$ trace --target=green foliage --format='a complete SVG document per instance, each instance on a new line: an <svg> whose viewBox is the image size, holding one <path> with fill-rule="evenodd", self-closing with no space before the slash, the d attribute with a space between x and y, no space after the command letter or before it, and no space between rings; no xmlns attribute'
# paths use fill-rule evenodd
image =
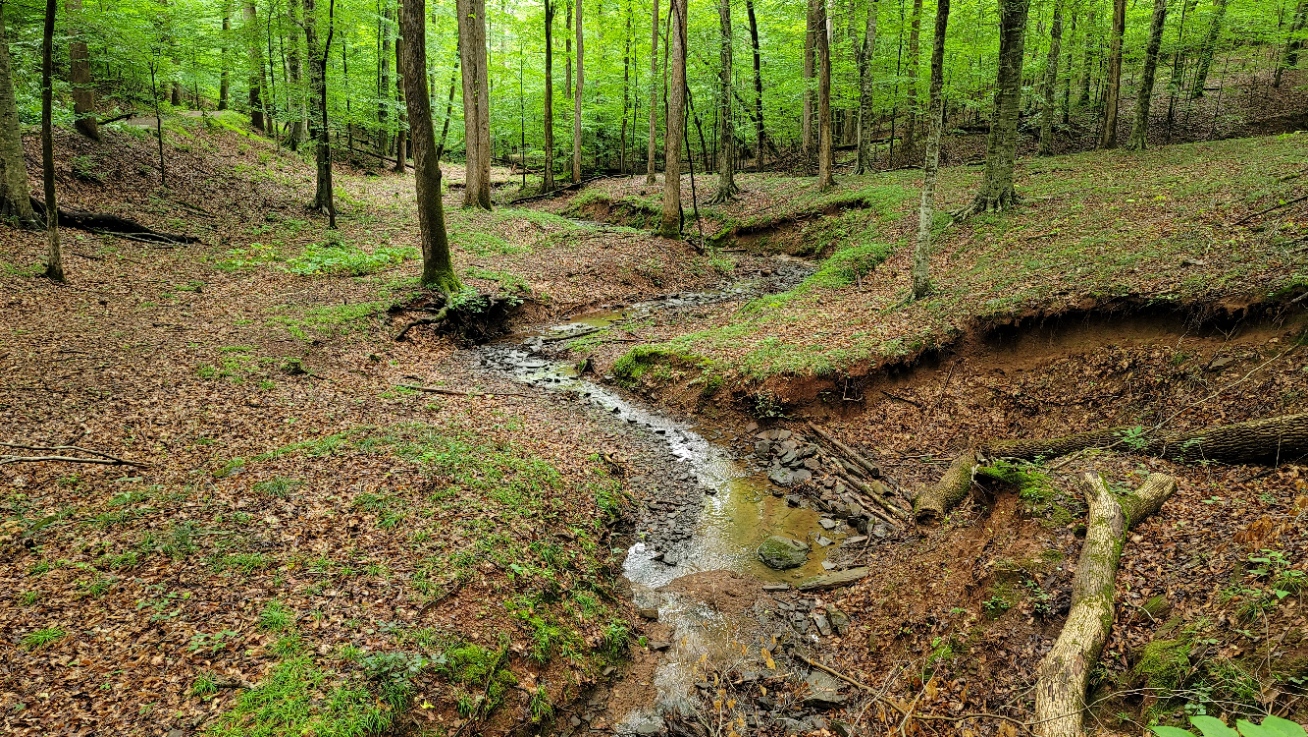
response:
<svg viewBox="0 0 1308 737"><path fill-rule="evenodd" d="M287 261L287 270L299 275L338 275L361 276L376 272L418 257L416 249L409 247L375 246L370 253L354 244L341 240L338 231L330 231L327 240L307 246L302 254Z"/></svg>
<svg viewBox="0 0 1308 737"><path fill-rule="evenodd" d="M275 477L275 478L255 483L251 489L260 495L282 499L289 497L291 492L303 485L303 481L284 477Z"/></svg>
<svg viewBox="0 0 1308 737"><path fill-rule="evenodd" d="M1303 726L1273 715L1266 715L1259 724L1242 719L1236 721L1237 729L1233 729L1220 720L1209 716L1190 716L1190 723L1198 729L1203 737L1305 737L1306 732ZM1157 737L1194 737L1193 733L1187 730L1169 726L1155 726L1150 728Z"/></svg>
<svg viewBox="0 0 1308 737"><path fill-rule="evenodd" d="M1074 497L1064 493L1055 487L1047 474L1034 464L1010 461L1001 459L978 469L976 474L979 479L997 482L1017 489L1024 508L1031 516L1041 520L1042 524L1049 527L1063 527L1079 518L1082 504Z"/></svg>
<svg viewBox="0 0 1308 737"><path fill-rule="evenodd" d="M295 616L293 611L277 600L271 600L265 606L259 615L259 626L262 630L274 632L283 632L289 629L295 623Z"/></svg>
<svg viewBox="0 0 1308 737"><path fill-rule="evenodd" d="M68 633L59 627L48 627L33 631L23 636L19 643L21 647L30 651L41 650L64 638Z"/></svg>
<svg viewBox="0 0 1308 737"><path fill-rule="evenodd" d="M210 737L255 737L308 734L338 737L360 737L382 734L393 725L397 710L378 698L363 684L338 683L332 686L333 673L318 666L306 655L299 655L282 661L262 683L242 694L233 708L218 719L209 730Z"/></svg>

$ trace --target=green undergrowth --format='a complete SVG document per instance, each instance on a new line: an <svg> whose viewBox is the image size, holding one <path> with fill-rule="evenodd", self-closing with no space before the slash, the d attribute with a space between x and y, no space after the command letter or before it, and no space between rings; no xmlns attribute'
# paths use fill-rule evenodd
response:
<svg viewBox="0 0 1308 737"><path fill-rule="evenodd" d="M304 276L315 275L335 275L360 276L374 273L416 258L418 254L415 248L407 247L375 246L370 252L355 244L343 240L336 231L329 231L327 240L308 245L300 255L286 261L286 268L293 273Z"/></svg>
<svg viewBox="0 0 1308 737"><path fill-rule="evenodd" d="M1085 506L1074 495L1063 492L1055 486L1050 478L1039 466L1029 463L998 460L978 469L976 475L979 481L993 481L1016 489L1024 511L1043 525L1052 528L1063 527L1081 518Z"/></svg>

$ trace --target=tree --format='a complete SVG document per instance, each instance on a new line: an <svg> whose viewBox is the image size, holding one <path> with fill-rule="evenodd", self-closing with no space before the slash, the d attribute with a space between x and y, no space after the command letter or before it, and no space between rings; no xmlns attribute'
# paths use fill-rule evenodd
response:
<svg viewBox="0 0 1308 737"><path fill-rule="evenodd" d="M406 162L408 155L406 143L407 127L406 99L405 95L401 60L404 52L402 46L402 36L398 33L395 41L396 63L396 93L399 104L395 150L396 161L393 171L400 174L406 173ZM451 98L454 92L451 87Z"/></svg>
<svg viewBox="0 0 1308 737"><path fill-rule="evenodd" d="M814 89L816 28L814 14L815 0L808 0L807 6L803 64L803 74L804 88L802 128L802 149L806 162L810 162L814 152L814 135L812 126L814 115Z"/></svg>
<svg viewBox="0 0 1308 737"><path fill-rule="evenodd" d="M757 145L756 168L761 171L764 164L765 152L765 132L763 114L763 87L761 69L761 58L758 27L753 0L746 0L746 5L750 28L754 75L755 103L754 118Z"/></svg>
<svg viewBox="0 0 1308 737"><path fill-rule="evenodd" d="M574 104L573 129L572 179L573 183L580 183L582 175L582 136L583 90L584 86L583 67L584 54L583 45L583 0L576 0L576 80Z"/></svg>
<svg viewBox="0 0 1308 737"><path fill-rule="evenodd" d="M873 85L872 60L876 40L878 4L877 0L870 0L864 35L862 42L858 49L857 64L859 79L859 94L857 145L857 174L871 173L873 163Z"/></svg>
<svg viewBox="0 0 1308 737"><path fill-rule="evenodd" d="M46 0L42 48L42 151L45 216L48 244L47 264L43 275L56 282L65 282L58 231L58 211L55 184L52 113L53 105L53 41L57 0Z"/></svg>
<svg viewBox="0 0 1308 737"><path fill-rule="evenodd" d="M552 74L553 64L552 31L554 8L553 0L544 0L544 31L545 53L543 117L544 137L544 168L541 189L542 193L554 190L554 147L553 82Z"/></svg>
<svg viewBox="0 0 1308 737"><path fill-rule="evenodd" d="M912 300L921 299L930 293L929 264L931 240L931 226L934 218L935 190L939 161L940 140L944 119L944 109L942 93L944 69L944 50L950 7L950 0L939 0L937 7L932 52L928 102L927 122L928 126L922 192L912 269Z"/></svg>
<svg viewBox="0 0 1308 737"><path fill-rule="evenodd" d="M67 12L72 22L73 31L69 41L69 78L71 85L76 119L75 126L78 131L92 140L100 141L95 103L95 93L87 44L80 31L82 23L82 0L67 0Z"/></svg>
<svg viewBox="0 0 1308 737"><path fill-rule="evenodd" d="M831 59L827 23L826 0L812 0L816 32L815 41L819 76L818 95L819 146L818 157L818 186L822 191L834 187L834 151L832 125L831 96Z"/></svg>
<svg viewBox="0 0 1308 737"><path fill-rule="evenodd" d="M230 89L228 47L231 24L231 9L230 2L225 0L222 7L222 14L220 60L220 79L218 111L228 110L229 105L229 93Z"/></svg>
<svg viewBox="0 0 1308 737"><path fill-rule="evenodd" d="M294 113L287 145L293 151L297 151L304 140L305 132L304 120L305 114L304 97L301 89L302 81L302 70L298 39L292 35L287 52L287 64L291 87L290 93L291 101L289 108ZM287 12L292 29L301 27L302 23L300 19L300 0L289 0Z"/></svg>
<svg viewBox="0 0 1308 737"><path fill-rule="evenodd" d="M310 137L315 141L316 187L313 208L329 216L329 228L335 228L335 216L331 152L329 133L326 77L327 61L334 29L334 10L335 0L331 0L329 7L330 24L327 39L321 50L318 46L316 8L316 0L303 0L306 48L309 64L310 86L317 109L310 123Z"/></svg>
<svg viewBox="0 0 1308 737"><path fill-rule="evenodd" d="M1021 89L1025 34L1030 0L1000 0L1000 46L996 87L994 95L994 110L987 143L985 170L983 183L970 209L974 213L1010 209L1017 201L1013 183Z"/></svg>
<svg viewBox="0 0 1308 737"><path fill-rule="evenodd" d="M252 128L264 132L265 126L261 89L263 74L263 60L256 15L258 15L254 1L247 0L244 9L245 24L243 31L247 36L248 47L249 83L248 105Z"/></svg>
<svg viewBox="0 0 1308 737"><path fill-rule="evenodd" d="M913 0L911 16L908 55L908 74L906 96L906 104L908 119L904 136L904 150L911 152L914 145L918 126L918 90L920 74L920 35L922 8L923 4L922 0Z"/></svg>
<svg viewBox="0 0 1308 737"><path fill-rule="evenodd" d="M646 183L650 185L654 184L656 180L656 159L657 149L656 144L658 112L658 80L659 36L659 0L652 0L652 21L649 88L649 116L647 158Z"/></svg>
<svg viewBox="0 0 1308 737"><path fill-rule="evenodd" d="M400 0L400 33L405 41L401 48L398 70L405 85L405 94L414 164L416 197L423 258L422 284L435 287L448 294L456 293L462 288L453 268L445 225L442 198L441 172L431 116L431 104L427 81L425 0Z"/></svg>
<svg viewBox="0 0 1308 737"><path fill-rule="evenodd" d="M378 126L377 145L379 153L384 154L391 150L388 132L388 122L390 102L390 72L391 38L392 34L390 10L388 6L378 17L378 39L379 43L378 62L377 121Z"/></svg>
<svg viewBox="0 0 1308 737"><path fill-rule="evenodd" d="M1197 68L1190 92L1192 98L1202 97L1205 89L1227 8L1227 0L1215 0L1213 14L1208 31L1200 47Z"/></svg>
<svg viewBox="0 0 1308 737"><path fill-rule="evenodd" d="M685 129L686 101L686 27L687 19L686 0L670 0L671 21L669 63L671 70L668 93L667 119L665 127L664 148L665 155L663 203L660 234L669 237L679 237L681 227L680 169L682 140Z"/></svg>
<svg viewBox="0 0 1308 737"><path fill-rule="evenodd" d="M465 187L464 206L491 210L490 183L489 85L488 81L485 6L484 0L457 0L459 40L462 65L462 87L464 108L466 160L465 165ZM410 112L411 135L416 122ZM426 73L420 75L420 79L426 80Z"/></svg>
<svg viewBox="0 0 1308 737"><path fill-rule="evenodd" d="M1288 33L1285 47L1276 67L1273 86L1279 88L1281 84L1283 71L1287 69L1294 69L1298 64L1298 55L1304 44L1304 40L1301 35L1303 31L1308 25L1308 0L1299 0Z"/></svg>
<svg viewBox="0 0 1308 737"><path fill-rule="evenodd" d="M1110 46L1106 81L1105 108L1099 139L1099 148L1114 148L1117 143L1118 112L1122 66L1122 52L1125 23L1126 0L1114 0Z"/></svg>
<svg viewBox="0 0 1308 737"><path fill-rule="evenodd" d="M0 219L17 218L20 222L29 223L35 220L28 187L21 136L21 127L17 110L4 12L6 3L0 0Z"/></svg>
<svg viewBox="0 0 1308 737"><path fill-rule="evenodd" d="M719 160L720 182L713 202L722 203L735 199L739 190L734 180L735 154L736 149L734 123L732 114L733 80L732 76L733 56L733 40L731 22L731 0L719 0L720 46L719 95Z"/></svg>
<svg viewBox="0 0 1308 737"><path fill-rule="evenodd" d="M1041 103L1041 119L1039 153L1045 155L1052 154L1052 125L1056 110L1056 94L1062 32L1062 1L1057 0L1054 7L1052 20L1050 44L1042 86Z"/></svg>
<svg viewBox="0 0 1308 737"><path fill-rule="evenodd" d="M1154 0L1154 5L1144 67L1138 91L1134 123L1127 146L1131 150L1142 150L1146 147L1151 103L1158 59L1167 10L1167 0Z"/></svg>

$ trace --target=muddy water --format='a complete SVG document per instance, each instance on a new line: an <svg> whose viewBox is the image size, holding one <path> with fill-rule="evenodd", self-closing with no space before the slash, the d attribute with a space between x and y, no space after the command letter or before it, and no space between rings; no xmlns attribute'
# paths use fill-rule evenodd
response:
<svg viewBox="0 0 1308 737"><path fill-rule="evenodd" d="M660 591L681 577L724 570L769 583L795 583L826 572L826 555L837 548L848 532L843 526L831 531L821 529L818 512L788 505L782 497L775 496L766 476L724 448L706 439L695 427L658 413L578 374L577 366L541 355L543 346L576 337L663 309L735 298L735 291L710 295L679 295L618 310L592 313L517 340L480 348L482 364L530 385L573 393L609 414L614 422L646 432L663 442L670 453L693 477L704 498L689 538L676 544L636 541L630 548L623 567L635 590L637 606L658 608L658 619L674 633L652 679L657 696L616 716L618 734L653 734L662 727L662 714L689 704L695 682L703 678L701 657L739 653L739 643L759 633L743 633L741 623L691 594ZM812 551L805 565L788 571L776 571L762 564L755 550L765 538L774 533L809 542Z"/></svg>

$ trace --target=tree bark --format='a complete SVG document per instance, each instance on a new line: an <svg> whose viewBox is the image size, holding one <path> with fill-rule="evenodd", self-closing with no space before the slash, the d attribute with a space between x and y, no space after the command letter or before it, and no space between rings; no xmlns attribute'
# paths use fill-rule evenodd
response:
<svg viewBox="0 0 1308 737"><path fill-rule="evenodd" d="M719 167L720 177L718 190L713 201L717 203L728 202L736 198L739 191L734 179L734 171L736 155L736 138L732 112L733 84L733 36L731 22L731 0L719 0L720 39L719 102Z"/></svg>
<svg viewBox="0 0 1308 737"><path fill-rule="evenodd" d="M908 115L904 136L904 150L910 152L916 142L916 135L919 125L918 90L920 75L920 35L923 0L913 0L910 27L908 54L908 79L906 85L906 108Z"/></svg>
<svg viewBox="0 0 1308 737"><path fill-rule="evenodd" d="M53 39L57 7L56 0L46 0L42 48L42 145L43 179L45 201L48 205L45 218L48 242L47 262L44 275L55 282L65 282L59 238L54 166L52 113L53 101Z"/></svg>
<svg viewBox="0 0 1308 737"><path fill-rule="evenodd" d="M389 6L380 14L378 34L380 50L378 64L379 69L377 118L378 122L378 133L376 141L378 152L384 155L391 150L388 122L391 89L390 78L390 63L392 36L392 20Z"/></svg>
<svg viewBox="0 0 1308 737"><path fill-rule="evenodd" d="M871 69L877 34L877 14L879 7L877 0L870 0L864 35L856 60L859 78L859 93L857 144L857 174L866 174L872 171L874 154L873 147L874 126L873 113L873 78Z"/></svg>
<svg viewBox="0 0 1308 737"><path fill-rule="evenodd" d="M831 60L827 18L826 0L812 0L815 14L816 44L819 81L818 96L819 147L818 156L818 188L823 191L834 186L834 154L831 101Z"/></svg>
<svg viewBox="0 0 1308 737"><path fill-rule="evenodd" d="M1114 0L1114 4L1106 85L1104 117L1099 139L1099 148L1114 148L1117 144L1117 135L1118 113L1122 66L1123 40L1125 28L1125 20L1126 0Z"/></svg>
<svg viewBox="0 0 1308 737"><path fill-rule="evenodd" d="M453 267L445 225L441 187L441 175L431 116L431 104L427 81L425 0L402 0L400 10L401 35L404 39L399 70L405 85L405 96L414 162L415 182L423 260L422 284L435 287L449 295L462 289Z"/></svg>
<svg viewBox="0 0 1308 737"><path fill-rule="evenodd" d="M924 297L930 292L929 263L931 240L931 227L934 216L935 190L939 164L940 140L944 122L943 79L944 52L950 6L949 0L938 0L931 60L927 121L928 127L922 192L912 271L912 298L916 300ZM966 476L970 487L971 474L970 466ZM966 494L966 487L961 491Z"/></svg>
<svg viewBox="0 0 1308 737"><path fill-rule="evenodd" d="M572 34L573 12L573 4L572 0L567 0L565 8L565 97L570 100L573 96L572 75Z"/></svg>
<svg viewBox="0 0 1308 737"><path fill-rule="evenodd" d="M544 170L542 176L541 193L550 192L554 189L554 142L553 85L552 71L553 65L552 31L554 11L553 0L544 0L544 29L545 51L543 119L544 139Z"/></svg>
<svg viewBox="0 0 1308 737"><path fill-rule="evenodd" d="M584 78L583 64L584 60L583 31L583 0L576 0L576 80L574 104L573 131L572 177L573 184L581 182L582 173L582 122Z"/></svg>
<svg viewBox="0 0 1308 737"><path fill-rule="evenodd" d="M808 0L807 6L803 69L804 95L803 100L802 139L801 143L806 165L811 165L811 160L814 154L815 140L813 129L814 107L814 90L816 30L814 14L816 0Z"/></svg>
<svg viewBox="0 0 1308 737"><path fill-rule="evenodd" d="M1039 145L1039 153L1043 155L1053 154L1052 126L1056 111L1056 96L1062 36L1062 1L1057 0L1054 7L1050 38L1050 44L1042 88L1040 140Z"/></svg>
<svg viewBox="0 0 1308 737"><path fill-rule="evenodd" d="M249 84L248 105L252 128L264 132L265 126L261 89L263 73L263 62L256 15L257 15L256 5L252 2L246 2L244 9L244 24L243 32L247 34L249 75L248 80Z"/></svg>
<svg viewBox="0 0 1308 737"><path fill-rule="evenodd" d="M317 33L316 0L303 0L306 49L309 65L310 86L316 109L310 123L310 136L315 142L316 184L313 208L329 216L329 227L335 227L335 217L331 152L327 112L326 70L332 32L330 31L325 46L320 50Z"/></svg>
<svg viewBox="0 0 1308 737"><path fill-rule="evenodd" d="M649 115L646 181L647 185L653 185L656 181L656 159L657 151L656 144L658 112L658 74L659 42L659 5L658 0L652 0L652 20L649 89Z"/></svg>
<svg viewBox="0 0 1308 737"><path fill-rule="evenodd" d="M971 209L973 213L1008 210L1017 203L1013 180L1018 135L1017 128L1020 109L1025 36L1030 0L1000 0L1001 35L993 118L988 136L984 181Z"/></svg>
<svg viewBox="0 0 1308 737"><path fill-rule="evenodd" d="M1130 150L1141 150L1146 149L1152 96L1167 8L1167 0L1155 0L1143 71L1138 91L1134 122L1127 146Z"/></svg>
<svg viewBox="0 0 1308 737"><path fill-rule="evenodd" d="M70 17L72 29L69 44L69 54L70 60L69 75L76 119L75 127L78 131L92 140L100 141L95 103L95 92L92 77L88 46L80 32L82 25L82 0L67 0L67 12Z"/></svg>
<svg viewBox="0 0 1308 737"><path fill-rule="evenodd" d="M403 46L402 33L398 33L395 41L396 63L396 95L400 106L398 114L395 148L396 163L392 171L402 174L407 171L406 163L408 156L406 137L407 137L407 110L401 59L404 53ZM397 6L397 21L400 10Z"/></svg>
<svg viewBox="0 0 1308 737"><path fill-rule="evenodd" d="M1198 98L1203 96L1211 66L1222 28L1227 8L1227 0L1215 0L1213 14L1208 31L1201 45L1196 73L1190 92L1191 98Z"/></svg>
<svg viewBox="0 0 1308 737"><path fill-rule="evenodd" d="M231 13L230 2L224 2L222 10L222 18L221 35L219 99L217 108L220 112L229 108L229 93L230 89L229 68L228 47L230 32L230 17Z"/></svg>
<svg viewBox="0 0 1308 737"><path fill-rule="evenodd" d="M1058 639L1039 666L1036 693L1035 733L1043 737L1082 737L1086 692L1091 672L1097 664L1113 624L1116 575L1127 530L1158 510L1176 489L1175 479L1162 474L1151 474L1139 489L1119 502L1099 475L1091 473L1085 476L1085 492L1089 508L1086 536L1073 583L1071 609Z"/></svg>
<svg viewBox="0 0 1308 737"><path fill-rule="evenodd" d="M5 4L0 2L0 218L15 218L24 223L35 222L35 215L31 205L21 137L21 126L18 114L12 76L10 54L4 15Z"/></svg>
<svg viewBox="0 0 1308 737"><path fill-rule="evenodd" d="M489 91L487 63L485 0L457 0L462 71L465 130L465 183L464 206L491 210L490 183ZM416 125L412 115L413 104L409 102L411 142ZM415 164L418 148L414 146Z"/></svg>
<svg viewBox="0 0 1308 737"><path fill-rule="evenodd" d="M1283 72L1287 69L1294 69L1298 63L1298 56L1304 42L1300 35L1303 30L1308 24L1308 0L1299 0L1289 31L1284 51L1279 60L1274 76L1273 87L1280 88Z"/></svg>
<svg viewBox="0 0 1308 737"><path fill-rule="evenodd" d="M660 230L661 235L672 238L679 237L681 227L680 170L682 141L685 128L686 94L686 0L670 0L671 23L670 58L671 73L669 83L667 116L664 141L665 169L662 216Z"/></svg>
<svg viewBox="0 0 1308 737"><path fill-rule="evenodd" d="M755 100L754 118L757 148L756 157L756 169L762 171L765 158L765 132L763 112L763 87L761 73L761 58L758 28L753 1L746 0L746 4L750 28L753 61Z"/></svg>
<svg viewBox="0 0 1308 737"><path fill-rule="evenodd" d="M305 96L302 88L303 74L298 34L293 34L289 40L289 48L287 52L287 67L290 83L288 107L294 116L287 142L289 148L293 151L297 151L304 141L305 135L304 119L306 115L304 100ZM292 29L302 26L300 0L289 0L287 8L288 17Z"/></svg>

